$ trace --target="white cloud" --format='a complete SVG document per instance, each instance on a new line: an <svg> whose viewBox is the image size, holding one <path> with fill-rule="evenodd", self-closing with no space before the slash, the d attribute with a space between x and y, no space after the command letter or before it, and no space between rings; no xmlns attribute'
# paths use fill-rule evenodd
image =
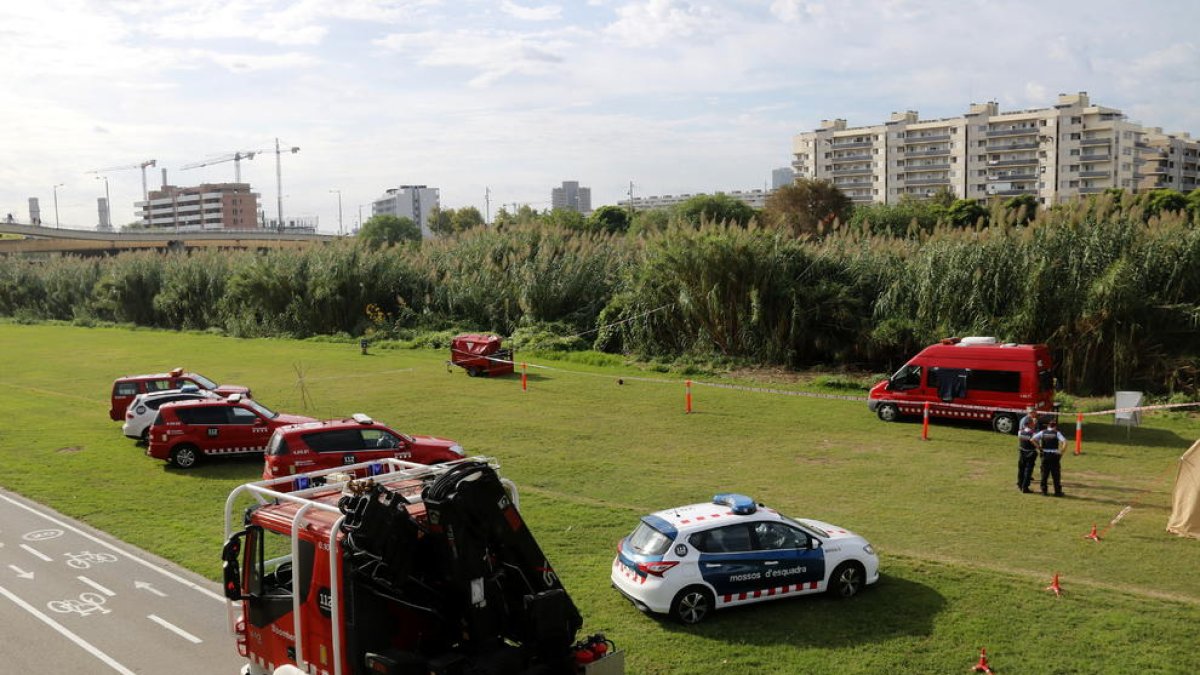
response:
<svg viewBox="0 0 1200 675"><path fill-rule="evenodd" d="M638 47L652 47L670 40L682 40L717 30L718 13L707 7L695 5L683 0L643 0L626 4L617 9L617 20L605 28L605 32L626 45Z"/></svg>
<svg viewBox="0 0 1200 675"><path fill-rule="evenodd" d="M528 21L549 21L561 18L562 7L555 5L546 5L538 7L528 7L516 4L510 0L503 0L500 5L502 11L516 18Z"/></svg>

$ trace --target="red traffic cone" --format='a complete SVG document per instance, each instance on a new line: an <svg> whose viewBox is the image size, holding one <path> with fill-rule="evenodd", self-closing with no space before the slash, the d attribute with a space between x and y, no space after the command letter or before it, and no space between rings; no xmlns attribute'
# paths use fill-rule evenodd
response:
<svg viewBox="0 0 1200 675"><path fill-rule="evenodd" d="M1048 586L1043 590L1048 591L1052 591L1057 597L1061 597L1063 590L1060 585L1059 578L1059 573L1056 572L1053 578L1051 585Z"/></svg>
<svg viewBox="0 0 1200 675"><path fill-rule="evenodd" d="M986 652L986 648L981 648L980 660L972 667L971 672L980 672L985 673L988 675L993 675L993 672L988 661Z"/></svg>
<svg viewBox="0 0 1200 675"><path fill-rule="evenodd" d="M1100 536L1098 532L1095 524L1093 524L1089 533L1084 537L1099 543L1101 540Z"/></svg>

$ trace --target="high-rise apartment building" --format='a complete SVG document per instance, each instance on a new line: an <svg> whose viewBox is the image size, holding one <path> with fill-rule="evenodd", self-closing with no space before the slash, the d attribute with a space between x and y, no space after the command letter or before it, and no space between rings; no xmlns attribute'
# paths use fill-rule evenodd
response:
<svg viewBox="0 0 1200 675"><path fill-rule="evenodd" d="M372 215L392 215L410 218L419 226L423 238L431 238L433 234L430 228L434 212L441 207L439 189L420 185L406 185L386 190L385 195L372 203Z"/></svg>
<svg viewBox="0 0 1200 675"><path fill-rule="evenodd" d="M927 197L944 188L958 198L982 199L994 196L1032 195L1046 205L1113 187L1136 192L1161 186L1188 192L1200 183L1196 168L1200 144L1185 133L1169 134L1128 121L1122 111L1091 104L1086 92L1060 96L1055 107L1001 112L997 103L972 104L964 116L923 121L915 111L895 113L883 124L849 128L843 119L823 121L820 129L793 137L794 168L799 178L830 180L855 202L896 203L906 196Z"/></svg>
<svg viewBox="0 0 1200 675"><path fill-rule="evenodd" d="M790 167L783 167L772 170L772 174L771 189L774 190L792 184L795 179L795 171Z"/></svg>
<svg viewBox="0 0 1200 675"><path fill-rule="evenodd" d="M560 187L552 188L551 203L552 209L565 209L587 214L591 212L590 188L580 186L578 181L564 181Z"/></svg>
<svg viewBox="0 0 1200 675"><path fill-rule="evenodd" d="M166 184L148 193L148 200L136 202L135 206L140 207L143 226L149 228L168 228L184 230L258 229L258 194L253 192L250 185L245 183L227 183L207 184L190 187L180 187Z"/></svg>

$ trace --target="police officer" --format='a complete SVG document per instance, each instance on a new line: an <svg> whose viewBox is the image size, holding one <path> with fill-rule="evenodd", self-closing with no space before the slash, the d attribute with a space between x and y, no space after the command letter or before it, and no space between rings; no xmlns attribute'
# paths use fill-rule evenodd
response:
<svg viewBox="0 0 1200 675"><path fill-rule="evenodd" d="M1017 482L1017 489L1024 493L1032 492L1029 487L1037 457L1037 448L1033 441L1033 437L1037 432L1035 428L1036 422L1027 421L1018 431L1018 448L1019 452Z"/></svg>
<svg viewBox="0 0 1200 675"><path fill-rule="evenodd" d="M1036 431L1040 429L1039 411L1030 407L1026 414L1022 417L1018 423L1018 430L1023 428L1029 423Z"/></svg>
<svg viewBox="0 0 1200 675"><path fill-rule="evenodd" d="M1048 477L1053 477L1055 496L1063 496L1061 485L1061 455L1067 439L1057 430L1057 422L1051 418L1044 430L1036 433L1033 437L1033 443L1041 452L1041 491L1043 495L1047 494L1048 483Z"/></svg>

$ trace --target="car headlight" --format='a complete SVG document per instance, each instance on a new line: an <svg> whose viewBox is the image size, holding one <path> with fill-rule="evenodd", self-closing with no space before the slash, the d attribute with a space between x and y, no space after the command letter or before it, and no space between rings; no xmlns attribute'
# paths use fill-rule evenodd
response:
<svg viewBox="0 0 1200 675"><path fill-rule="evenodd" d="M875 555L875 551L869 543L863 546L863 551L869 555Z"/></svg>
<svg viewBox="0 0 1200 675"><path fill-rule="evenodd" d="M450 452L454 453L460 456L465 456L465 452L461 445L457 444L454 444L449 447Z"/></svg>

